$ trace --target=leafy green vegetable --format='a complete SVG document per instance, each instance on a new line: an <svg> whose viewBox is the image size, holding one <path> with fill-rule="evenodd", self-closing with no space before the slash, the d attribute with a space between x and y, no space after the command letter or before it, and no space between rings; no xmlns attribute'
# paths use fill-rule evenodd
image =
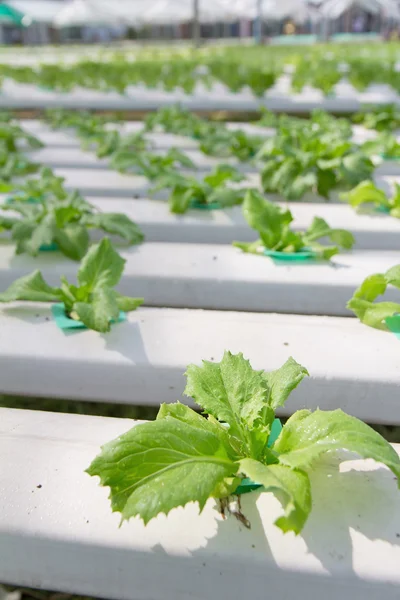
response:
<svg viewBox="0 0 400 600"><path fill-rule="evenodd" d="M88 328L101 332L106 332L110 330L111 322L118 318L120 310L129 311L134 310L143 303L143 298L133 298L122 296L113 289L119 282L126 262L113 248L108 238L104 238L99 244L92 246L83 259L77 274L78 286L69 283L65 278L61 276L61 287L55 288L48 286L39 270L18 279L4 292L0 294L0 302L24 301L47 302L59 301L64 304L67 316L73 319L82 321Z"/></svg>
<svg viewBox="0 0 400 600"><path fill-rule="evenodd" d="M55 195L40 203L13 202L8 205L3 205L2 209L19 213L20 217L11 219L0 216L0 227L11 230L12 240L16 242L16 254L26 253L35 257L44 245L56 244L62 253L74 260L80 260L88 250L89 242L89 235L88 230L94 228L120 236L130 244L137 244L142 242L144 237L138 226L125 215L117 213L98 213L93 206L81 197L78 193L74 192L64 199L58 199Z"/></svg>
<svg viewBox="0 0 400 600"><path fill-rule="evenodd" d="M163 155L145 151L138 153L134 153L121 147L117 149L111 158L110 166L121 172L132 172L142 174L151 180L155 180L170 173L174 174L177 166L184 167L190 169L196 169L195 165L187 155L175 148L169 149L167 153Z"/></svg>
<svg viewBox="0 0 400 600"><path fill-rule="evenodd" d="M400 218L400 185L396 183L394 185L394 192L392 196L388 198L383 190L377 187L373 181L367 180L369 181L364 181L348 192L340 194L340 198L348 203L357 210L362 209L364 205L372 205L381 210L389 213L392 217Z"/></svg>
<svg viewBox="0 0 400 600"><path fill-rule="evenodd" d="M395 136L389 132L386 131L381 133L374 139L364 142L361 147L363 151L369 156L379 155L383 158L388 160L400 158L400 145Z"/></svg>
<svg viewBox="0 0 400 600"><path fill-rule="evenodd" d="M175 172L159 177L155 186L152 191L153 193L160 189L172 187L169 199L170 212L178 214L183 214L191 207L192 203L201 204L210 204L217 203L223 208L233 206L241 203L243 199L244 189L236 188L227 185L232 182L235 183L242 181L244 177L236 168L229 165L220 164L208 175L201 180L194 177L185 176Z"/></svg>
<svg viewBox="0 0 400 600"><path fill-rule="evenodd" d="M43 143L39 139L25 131L17 122L12 120L9 122L0 121L0 150L9 153L16 153L21 150L36 149L43 147Z"/></svg>
<svg viewBox="0 0 400 600"><path fill-rule="evenodd" d="M161 127L166 131L179 135L186 135L199 140L199 147L206 154L226 158L233 156L243 161L253 158L262 145L262 137L249 135L240 129L230 130L222 122L211 122L201 118L178 106L164 107L154 113L150 113L145 119L145 126L148 131Z"/></svg>
<svg viewBox="0 0 400 600"><path fill-rule="evenodd" d="M383 274L379 273L368 276L357 290L347 304L347 308L351 310L364 324L382 330L388 330L385 319L392 316L397 313L400 313L400 304L393 302L373 302L377 297L384 294L389 284L400 289L400 265L393 267Z"/></svg>
<svg viewBox="0 0 400 600"><path fill-rule="evenodd" d="M36 179L34 177L26 179L22 182L8 184L4 181L0 181L1 190L5 192L12 192L11 202L20 202L24 203L41 202L51 199L66 200L68 193L63 186L64 178L55 176L52 170L47 167L42 167Z"/></svg>
<svg viewBox="0 0 400 600"><path fill-rule="evenodd" d="M276 135L268 139L258 153L256 158L265 162L261 172L261 180L264 191L278 193L290 200L297 200L301 198L308 192L313 192L327 198L332 190L338 188L348 188L371 176L374 166L369 157L364 153L348 139L348 131L340 128L334 128L331 123L325 127L321 124L317 126L311 121L303 121L294 127L288 121L282 121Z"/></svg>
<svg viewBox="0 0 400 600"><path fill-rule="evenodd" d="M369 129L372 129L383 132L390 131L400 126L400 109L394 104L385 106L381 105L374 108L370 108L365 112L360 112L353 117L353 121L360 124Z"/></svg>
<svg viewBox="0 0 400 600"><path fill-rule="evenodd" d="M139 515L146 524L160 513L168 514L175 507L184 506L189 502L197 502L201 511L209 498L221 499L221 507L229 506L227 498L233 494L243 478L248 477L264 486L265 491L276 494L286 513L274 523L285 532L294 531L297 535L304 527L312 507L311 489L308 472L321 454L343 449L357 453L364 458L372 458L388 466L398 479L400 475L400 460L394 449L377 433L367 425L341 411L298 411L289 419L275 443L269 448L268 443L276 408L283 403L308 372L291 358L279 369L270 373L254 370L242 354L235 355L225 351L222 361L218 363L204 361L202 366L189 365L186 373L187 383L185 394L192 397L208 415L206 419L181 403L162 404L155 421L138 425L115 440L106 444L87 470L90 475L100 477L101 484L109 487L112 510L121 513L123 520Z"/></svg>
<svg viewBox="0 0 400 600"><path fill-rule="evenodd" d="M249 243L241 242L233 242L233 245L239 247L244 251L256 254L263 254L266 249L282 252L293 253L308 249L314 251L317 257L328 260L339 252L339 248L351 249L355 240L351 233L342 229L331 229L327 223L321 218L315 217L310 227L304 232L293 231L290 226L294 218L289 210L283 210L277 205L268 201L257 190L247 190L243 204L243 211L248 224L260 234L260 239L256 242ZM335 245L325 246L317 242L323 238L329 238Z"/></svg>

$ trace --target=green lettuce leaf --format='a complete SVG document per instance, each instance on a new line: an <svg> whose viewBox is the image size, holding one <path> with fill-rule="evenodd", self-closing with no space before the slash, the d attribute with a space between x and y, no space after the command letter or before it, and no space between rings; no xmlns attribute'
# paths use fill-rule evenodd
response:
<svg viewBox="0 0 400 600"><path fill-rule="evenodd" d="M117 321L120 311L114 290L107 287L96 287L91 296L90 302L75 302L73 306L73 310L81 321L90 329L104 333L109 331L111 326L111 321Z"/></svg>
<svg viewBox="0 0 400 600"><path fill-rule="evenodd" d="M26 300L31 301L46 302L57 301L61 297L59 289L48 286L39 270L35 270L33 273L15 280L7 290L0 294L0 302L9 302L19 300L23 301Z"/></svg>
<svg viewBox="0 0 400 600"><path fill-rule="evenodd" d="M126 260L121 257L114 249L108 238L104 238L100 243L91 247L82 261L77 275L78 281L81 286L87 286L91 291L105 287L113 287L118 284L123 272L124 267Z"/></svg>
<svg viewBox="0 0 400 600"><path fill-rule="evenodd" d="M245 458L240 461L240 470L248 477L252 480L262 484L266 492L271 492L275 493L285 509L285 514L275 521L275 525L285 532L292 531L296 534L300 533L306 522L312 507L311 488L308 474L301 470L290 468L284 465L277 464L267 465L249 458Z"/></svg>
<svg viewBox="0 0 400 600"><path fill-rule="evenodd" d="M192 398L206 411L217 419L228 424L230 434L242 441L251 451L252 443L250 436L250 430L260 418L263 410L268 408L268 388L261 373L252 369L249 361L245 360L242 354L233 355L229 352L225 352L222 361L218 363L203 361L203 366L189 365L186 372L187 382L184 394ZM266 426L270 426L273 419L273 414L268 414Z"/></svg>
<svg viewBox="0 0 400 600"><path fill-rule="evenodd" d="M354 208L358 208L362 205L371 203L378 207L383 206L381 207L389 208L390 204L384 192L380 189L371 181L363 181L351 190L340 195L341 199L346 201Z"/></svg>
<svg viewBox="0 0 400 600"><path fill-rule="evenodd" d="M286 423L280 435L272 447L272 451L278 453L279 463L295 469L309 469L322 454L343 449L359 455L363 458L371 458L386 465L399 479L400 475L400 459L393 447L368 425L338 409L333 411L317 411L301 410L296 412Z"/></svg>
<svg viewBox="0 0 400 600"><path fill-rule="evenodd" d="M354 236L349 231L342 229L333 229L327 224L325 220L319 217L314 217L312 224L304 233L303 237L304 245L312 247L312 246L315 241L325 237L332 241L335 245L348 250L352 248L355 242Z"/></svg>
<svg viewBox="0 0 400 600"><path fill-rule="evenodd" d="M380 295L384 294L388 285L392 285L396 287L400 288L400 265L396 265L390 269L384 274L379 273L368 276L355 291L352 298L347 302L347 308L352 311L364 324L379 329L384 330L388 329L384 319L400 312L400 304L398 303L387 301L375 303L373 301Z"/></svg>
<svg viewBox="0 0 400 600"><path fill-rule="evenodd" d="M226 448L212 426L206 427L206 419L200 426L197 419L189 420L178 419L168 415L155 421L134 426L130 431L104 446L101 453L92 463L88 470L89 475L99 475L102 485L110 486L112 509L121 513L123 520L138 515L147 523L161 512L167 514L175 507L184 506L189 502L197 502L201 511L213 492L225 478L235 475L239 466L229 458L230 449Z"/></svg>
<svg viewBox="0 0 400 600"><path fill-rule="evenodd" d="M243 204L243 213L249 226L259 232L262 241L266 248L274 248L281 242L284 235L285 227L291 223L293 218L289 210L281 210L278 205L272 203L265 200L261 194L255 190L247 190Z"/></svg>
<svg viewBox="0 0 400 600"><path fill-rule="evenodd" d="M144 298L136 298L132 297L124 296L116 292L116 299L119 310L126 312L130 312L135 310L144 303Z"/></svg>
<svg viewBox="0 0 400 600"><path fill-rule="evenodd" d="M376 303L370 302L361 298L353 297L347 304L347 308L352 311L360 320L364 324L374 328L387 331L388 329L385 323L385 319L397 313L400 313L400 304L393 302L380 302Z"/></svg>
<svg viewBox="0 0 400 600"><path fill-rule="evenodd" d="M73 260L80 260L86 253L88 249L90 240L89 238L89 234L86 228L77 223L70 223L62 229L57 229L54 234L54 241L59 247L63 254Z"/></svg>
<svg viewBox="0 0 400 600"><path fill-rule="evenodd" d="M118 235L129 242L131 244L136 244L140 243L144 240L144 236L137 224L132 221L129 217L124 214L118 213L98 213L92 217L91 222L92 226L101 229L110 234Z"/></svg>
<svg viewBox="0 0 400 600"><path fill-rule="evenodd" d="M267 384L269 389L269 405L274 411L278 408L284 405L290 394L301 382L305 376L309 376L307 369L298 363L291 357L280 368L274 371L263 373L263 377Z"/></svg>

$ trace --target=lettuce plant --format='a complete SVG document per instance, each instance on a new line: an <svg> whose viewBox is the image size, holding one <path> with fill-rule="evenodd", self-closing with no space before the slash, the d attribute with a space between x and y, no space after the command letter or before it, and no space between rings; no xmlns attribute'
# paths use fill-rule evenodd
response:
<svg viewBox="0 0 400 600"><path fill-rule="evenodd" d="M18 123L12 121L10 122L0 122L0 149L9 153L14 153L22 150L43 148L43 144L39 139L24 130Z"/></svg>
<svg viewBox="0 0 400 600"><path fill-rule="evenodd" d="M36 256L42 247L56 244L60 251L71 259L80 260L88 250L89 242L89 229L95 228L121 237L131 245L143 242L144 237L138 226L125 215L120 213L102 213L81 197L78 192L73 192L65 199L49 198L45 202L35 203L14 202L8 205L3 205L2 209L19 213L20 217L10 218L0 216L0 228L11 231L12 240L16 242L16 254L26 253L32 256Z"/></svg>
<svg viewBox="0 0 400 600"><path fill-rule="evenodd" d="M343 449L384 463L400 478L400 460L394 449L374 430L357 419L341 411L299 410L285 424L277 440L269 447L268 443L276 410L282 406L307 373L306 369L291 358L279 369L268 373L253 369L243 355L225 352L221 363L204 361L202 366L189 365L186 373L187 381L185 395L192 397L209 417L203 417L181 403L162 404L155 421L140 424L104 446L87 471L92 476L99 476L101 484L109 487L112 510L121 513L123 521L138 515L146 524L160 513L168 514L173 508L197 501L201 512L210 497L221 501L221 507L229 507L229 500L245 477L263 485L264 491L275 493L283 506L285 513L274 522L284 532L301 533L312 509L312 498L309 472L322 454ZM242 522L248 521L240 514Z"/></svg>
<svg viewBox="0 0 400 600"><path fill-rule="evenodd" d="M260 106L261 118L254 124L260 126L276 128L278 132L281 131L298 129L309 128L315 133L319 133L321 135L325 135L330 132L339 135L345 139L350 139L353 135L351 123L347 118L338 118L320 109L316 109L312 111L309 118L307 119L285 114L278 114L268 110Z"/></svg>
<svg viewBox="0 0 400 600"><path fill-rule="evenodd" d="M400 109L394 104L384 105L386 106L381 105L374 108L368 108L368 111L357 113L353 118L353 122L361 124L366 128L384 132L388 131L392 131L400 126Z"/></svg>
<svg viewBox="0 0 400 600"><path fill-rule="evenodd" d="M361 147L362 151L369 156L377 155L387 160L393 159L396 160L400 158L400 144L394 135L388 132L382 132L374 139L364 142Z"/></svg>
<svg viewBox="0 0 400 600"><path fill-rule="evenodd" d="M14 152L10 153L7 149L0 147L0 180L7 182L14 180L14 178L20 177L34 173L40 169L40 165L31 161L21 152Z"/></svg>
<svg viewBox="0 0 400 600"><path fill-rule="evenodd" d="M241 161L248 161L255 157L257 153L263 145L263 137L255 135L250 135L239 129L232 131L225 127L224 129L210 135L206 135L201 139L199 147L202 152L208 155L217 156L222 158L235 157Z"/></svg>
<svg viewBox="0 0 400 600"><path fill-rule="evenodd" d="M388 198L384 191L377 187L373 181L368 180L362 182L348 192L342 193L340 196L341 199L347 202L355 209L359 211L368 206L373 206L380 211L389 213L392 217L400 218L400 185L396 183L394 185L394 193Z"/></svg>
<svg viewBox="0 0 400 600"><path fill-rule="evenodd" d="M379 273L371 275L364 280L347 304L347 308L351 310L364 324L377 329L389 330L384 320L400 312L400 303L390 302L392 301L374 302L377 297L384 294L389 284L400 289L400 264L391 268L385 273Z"/></svg>
<svg viewBox="0 0 400 600"><path fill-rule="evenodd" d="M176 167L180 166L189 169L196 169L196 166L188 156L176 148L171 148L164 154L157 154L147 151L135 152L119 147L111 157L110 167L124 173L135 173L142 174L151 180L155 180L165 175L176 172Z"/></svg>
<svg viewBox="0 0 400 600"><path fill-rule="evenodd" d="M147 151L151 144L146 140L142 131L125 135L120 134L117 130L104 130L94 138L90 139L90 143L97 143L96 156L100 158L111 156L114 157L118 153L125 153L126 156Z"/></svg>
<svg viewBox="0 0 400 600"><path fill-rule="evenodd" d="M267 200L256 190L247 190L243 204L243 212L248 224L260 234L260 239L255 242L248 243L244 242L233 242L233 245L248 253L263 254L267 249L285 253L295 253L307 249L313 251L317 257L327 260L339 252L339 248L351 249L355 240L351 233L342 229L332 229L321 217L315 217L309 228L305 232L294 231L289 227L294 218L289 210L285 210ZM329 238L335 245L325 246L317 242L322 238Z"/></svg>
<svg viewBox="0 0 400 600"><path fill-rule="evenodd" d="M0 294L0 302L24 301L41 302L63 302L65 309L65 313L69 318L83 322L86 327L101 332L106 332L110 330L111 322L119 317L120 311L130 312L134 310L143 303L143 299L124 296L112 289L119 283L126 262L113 248L108 238L104 238L99 244L92 246L83 259L79 268L77 276L78 286L68 283L65 277L61 277L61 288L51 287L44 281L41 271L37 270L31 274L18 279L4 292Z"/></svg>
<svg viewBox="0 0 400 600"><path fill-rule="evenodd" d="M15 202L42 202L51 199L65 200L69 194L64 187L64 178L55 176L52 170L47 167L43 167L39 172L38 177L26 178L22 182L14 183L4 181L0 181L0 192L5 193L11 192L12 194L10 201Z"/></svg>
<svg viewBox="0 0 400 600"><path fill-rule="evenodd" d="M220 164L209 174L202 179L197 179L194 177L188 177L176 172L167 174L158 178L156 185L153 189L152 192L165 188L171 188L171 193L169 199L170 212L178 214L183 214L190 208L193 203L204 205L211 205L215 203L222 208L230 207L242 203L244 191L245 190L228 186L229 182L238 183L245 178L236 168L229 165Z"/></svg>
<svg viewBox="0 0 400 600"><path fill-rule="evenodd" d="M199 140L200 149L204 154L225 158L233 156L243 161L253 158L262 145L263 140L261 136L250 135L239 129L231 130L223 122L212 122L201 118L180 106L163 107L157 111L146 116L145 121L145 126L148 131L153 130L158 127L162 127L165 131L179 135L189 136Z"/></svg>
<svg viewBox="0 0 400 600"><path fill-rule="evenodd" d="M370 158L339 132L331 129L324 134L311 125L292 129L288 127L280 129L277 135L268 139L257 155L257 159L265 163L261 171L261 178L263 190L268 193L279 193L285 198L292 200L299 200L308 192L318 193L322 197L328 198L331 191L338 188L345 189L350 188L371 176L374 166Z"/></svg>

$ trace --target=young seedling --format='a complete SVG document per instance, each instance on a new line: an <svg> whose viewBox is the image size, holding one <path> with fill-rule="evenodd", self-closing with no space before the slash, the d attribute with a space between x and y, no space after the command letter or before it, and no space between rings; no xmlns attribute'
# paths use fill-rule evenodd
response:
<svg viewBox="0 0 400 600"><path fill-rule="evenodd" d="M0 181L0 192L5 193L12 192L11 203L37 203L46 201L52 199L64 200L68 197L68 193L64 187L64 177L55 176L52 170L47 167L43 167L40 171L37 178L29 178L20 183L8 183L5 181Z"/></svg>
<svg viewBox="0 0 400 600"><path fill-rule="evenodd" d="M384 294L388 286L391 285L400 289L400 264L391 268L385 273L379 273L371 275L365 279L359 288L355 291L353 296L347 304L347 308L351 310L360 320L364 324L377 329L388 330L386 319L400 312L400 303L388 301L380 302L374 302L377 297Z"/></svg>
<svg viewBox="0 0 400 600"><path fill-rule="evenodd" d="M114 157L118 153L126 153L126 155L148 151L152 144L144 137L144 130L126 135L122 135L116 130L111 131L105 131L104 135L98 139L97 157L101 157L110 156Z"/></svg>
<svg viewBox="0 0 400 600"><path fill-rule="evenodd" d="M5 292L0 294L0 302L24 301L41 302L63 302L66 315L73 320L81 321L87 328L104 333L109 331L112 321L117 320L121 311L128 312L134 310L144 302L143 298L133 298L121 295L113 289L119 282L124 269L125 260L115 251L108 238L104 238L100 243L92 246L82 261L77 274L78 286L68 283L65 277L61 277L61 287L57 288L49 286L44 280L40 271L36 270L31 274L16 280Z"/></svg>
<svg viewBox="0 0 400 600"><path fill-rule="evenodd" d="M260 234L260 239L253 243L233 242L233 245L248 253L263 254L267 250L272 250L284 253L297 253L306 249L312 251L316 258L328 260L339 252L339 248L351 249L355 241L351 233L342 229L331 229L323 218L315 217L310 227L304 232L294 231L289 227L294 219L290 211L281 209L278 205L267 201L257 190L247 190L243 204L243 213L248 224ZM325 246L318 242L321 238L329 238L335 245Z"/></svg>
<svg viewBox="0 0 400 600"><path fill-rule="evenodd" d="M384 191L378 188L373 181L367 180L369 181L364 181L348 192L340 194L340 198L350 204L355 210L360 211L371 206L381 212L386 212L392 216L400 219L400 185L396 183L394 185L394 193L388 198Z"/></svg>
<svg viewBox="0 0 400 600"><path fill-rule="evenodd" d="M394 449L374 430L357 419L341 411L299 410L285 424L278 438L272 445L268 445L276 410L282 405L308 372L291 357L280 369L268 373L253 369L243 355L225 352L221 363L204 361L201 367L190 365L186 371L187 383L185 395L194 399L208 417L206 418L181 403L162 404L155 421L137 425L121 436L105 445L87 470L90 476L99 476L101 485L110 487L111 510L121 513L123 521L138 515L146 524L160 513L167 514L174 508L197 501L201 513L209 497L220 500L223 508L245 477L263 485L264 491L275 493L283 506L285 513L274 522L284 532L301 533L312 509L312 498L309 472L321 455L343 449L383 463L399 478L400 474L400 460ZM241 522L248 520L240 514Z"/></svg>
<svg viewBox="0 0 400 600"><path fill-rule="evenodd" d="M187 155L175 148L170 148L166 154L157 154L147 151L134 152L121 146L111 157L110 166L123 173L132 172L142 174L153 181L170 174L175 174L177 165L188 169L196 169L195 165Z"/></svg>
<svg viewBox="0 0 400 600"><path fill-rule="evenodd" d="M176 172L158 178L157 183L152 192L165 188L172 188L169 200L170 212L178 214L184 214L193 204L208 206L215 204L222 208L230 207L241 203L243 199L244 190L240 188L235 188L227 185L229 182L234 183L240 182L246 178L234 167L222 164L215 168L213 172L201 179L197 179L193 177L188 177Z"/></svg>
<svg viewBox="0 0 400 600"><path fill-rule="evenodd" d="M245 161L253 158L261 146L263 140L260 136L250 135L239 129L231 131L223 122L212 122L201 118L178 106L161 108L154 113L150 113L145 119L145 127L149 131L161 126L166 131L179 135L189 136L199 140L199 146L201 151L206 154L223 158L234 156L240 160Z"/></svg>
<svg viewBox="0 0 400 600"><path fill-rule="evenodd" d="M29 203L17 202L2 206L2 210L9 210L19 213L21 217L9 218L0 216L0 228L10 230L12 239L16 244L16 254L26 253L32 256L36 256L42 247L55 244L63 254L74 260L80 260L87 252L89 245L89 229L99 229L111 234L118 235L132 245L141 243L144 237L138 226L125 215L120 213L102 213L81 197L78 192L73 192L64 201L53 197L42 203Z"/></svg>

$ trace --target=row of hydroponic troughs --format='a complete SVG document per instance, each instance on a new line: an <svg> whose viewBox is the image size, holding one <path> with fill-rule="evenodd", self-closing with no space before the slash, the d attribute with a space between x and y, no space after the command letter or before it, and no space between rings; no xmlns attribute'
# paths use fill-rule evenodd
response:
<svg viewBox="0 0 400 600"><path fill-rule="evenodd" d="M285 512L275 523L284 531L301 532L312 507L309 470L322 453L343 448L386 464L397 477L400 473L400 461L394 449L368 426L341 411L297 411L281 429L274 415L308 373L305 368L290 358L280 369L267 373L253 369L241 354L227 351L220 362L210 361L188 367L186 393L210 416L206 419L181 403L162 405L156 421L139 425L105 447L89 468L89 474L99 476L103 485L110 486L113 510L121 512L124 519L139 515L146 523L160 513L195 500L202 508L209 497L218 498L226 511L229 497L261 486L282 495ZM59 250L72 259L81 259L75 286L62 277L60 287L49 287L39 271L16 280L0 297L3 302L18 300L52 302L54 319L60 328L85 327L106 333L125 319L125 313L138 308L143 299L121 295L114 289L123 275L124 261L107 238L91 247L87 229L97 227L108 233L120 235L130 244L140 243L143 237L137 226L125 214L101 214L76 191L68 194L61 180L46 169L37 177L31 175L37 168L18 151L18 141L24 137L14 124L15 135L9 135L10 125L4 125L3 152L7 157L8 169L2 190L8 195L2 208L20 216L3 218L2 227L10 230L18 253L38 254ZM328 261L341 248L350 249L355 240L350 232L331 228L323 219L316 217L304 233L291 229L291 213L269 201L256 189L231 189L225 182L238 180L240 173L230 166L217 168L206 183L220 192L221 182L225 195L240 195L246 220L261 237L255 244L237 244L241 250L267 256L279 261ZM396 317L400 304L373 302L390 284L400 288L400 266L394 266L385 272L368 277L355 292L349 306L367 325L397 331ZM355 152L329 158L331 164L317 164L316 178L326 171L328 179L336 168L338 178L357 171L348 160ZM168 181L174 178L180 182L170 192L185 195L187 191L173 161L160 169L156 185L170 187ZM126 155L144 152L141 135L125 147ZM366 189L380 208L379 190L368 182L351 193ZM327 126L328 144L346 143L342 134L334 138L334 127ZM221 192L212 208L228 207ZM207 192L203 202L191 193L189 200L209 205ZM368 157L363 155L356 160L369 167ZM332 239L330 247L319 242L325 237ZM301 138L303 129L299 126L293 134ZM37 142L25 135L25 141L36 146ZM188 485L177 485L184 477ZM116 153L121 151L117 137ZM27 175L22 182L13 179ZM323 138L320 131L315 144Z"/></svg>
<svg viewBox="0 0 400 600"><path fill-rule="evenodd" d="M172 149L164 156L146 151L147 142L141 132L121 137L116 129L109 131L97 117L89 123L79 116L77 125L87 134L84 140L87 145L97 144L98 154L111 157L111 165L125 157L125 165L119 169L129 173L131 166L126 164L132 155L135 169L139 163L139 169L159 187L167 187L173 182L170 201L178 213L191 207L218 209L243 202L243 213L247 223L261 236L255 242L235 242L243 251L270 256L278 260L328 260L342 249L350 249L354 243L354 236L344 229L332 228L321 217L316 217L305 231L292 231L290 224L293 219L290 212L265 199L256 189L231 188L226 182L239 181L245 178L232 165L219 165L214 172L204 177L203 181L183 175L177 170L173 160L164 162L165 156L178 158L181 164L194 167L193 163L182 152ZM3 190L14 194L5 202L4 209L19 213L16 217L5 216L2 223L3 229L11 230L11 237L16 243L16 252L36 255L41 251L57 248L70 258L78 260L85 256L89 243L88 229L95 228L120 236L130 244L141 243L144 237L137 225L125 214L100 213L76 192L68 195L61 178L54 176L50 169L44 169L39 178L30 178L21 184L3 183ZM373 201L377 210L396 216L398 191L390 199L370 181L361 181L347 196L356 206ZM38 166L21 159L17 149L17 141L23 134L17 125L4 124L4 131L6 150L14 148L9 157L17 167L17 175L28 172ZM333 133L332 123L326 115L317 115L322 124L318 130L321 140L321 128L331 140L333 135L343 142L348 136L348 132ZM62 113L55 116L57 124L71 125L76 115ZM293 129L296 133L310 127L314 128L315 122L311 118L311 123L300 121ZM33 146L41 145L33 136L24 137ZM319 242L324 238L330 238L332 245L326 246ZM366 309L358 306L360 316L365 317ZM331 164L328 175L334 171L335 165ZM260 149L262 157L265 146Z"/></svg>
<svg viewBox="0 0 400 600"><path fill-rule="evenodd" d="M356 185L371 179L374 174L400 174L400 167L396 162L400 157L400 143L392 132L400 122L400 114L393 106L356 117L368 129L352 128L350 120L337 118L317 110L308 120L265 113L256 125L265 129L254 128L250 132L240 127L231 128L220 122L209 122L179 107L167 107L149 115L145 120L145 127L123 135L116 121L111 125L107 117L58 110L50 112L48 118L52 127L75 130L84 148L96 150L97 159L107 159L107 165L121 173L144 175L153 185L154 191L169 189L169 202L172 212L183 213L193 204L226 207L241 203L244 197L239 188L230 185L244 180L243 171L254 171L259 173L262 190L269 194L278 194L288 200L300 200L308 194L314 194L327 199L336 191L345 190L351 192L341 198L355 207L373 200L379 207L394 211L397 206L396 194L391 198L373 199L370 191L364 192L365 185L354 191ZM173 147L167 152L155 152L146 134L160 130L180 136L187 136L198 142L198 149L205 154L215 158L216 172L201 179L182 172L182 168L191 171L204 164L198 156L193 158Z"/></svg>
<svg viewBox="0 0 400 600"><path fill-rule="evenodd" d="M356 90L363 91L373 84L385 84L399 91L398 55L396 51L389 56L385 53L380 55L378 47L359 53L353 47L349 53L333 47L323 53L317 48L302 48L296 53L291 49L288 53L276 48L241 48L223 50L213 53L193 52L189 55L183 56L178 53L163 53L159 56L137 57L134 60L118 55L103 61L86 59L73 64L1 65L0 74L2 78L40 86L44 88L59 91L70 91L77 87L105 91L116 91L123 94L130 86L142 85L168 91L181 90L191 94L198 84L210 89L217 84L223 84L230 91L236 93L248 87L254 95L261 97L276 84L281 76L290 69L290 84L293 92L299 93L308 85L327 94L332 93L338 83L345 78Z"/></svg>

